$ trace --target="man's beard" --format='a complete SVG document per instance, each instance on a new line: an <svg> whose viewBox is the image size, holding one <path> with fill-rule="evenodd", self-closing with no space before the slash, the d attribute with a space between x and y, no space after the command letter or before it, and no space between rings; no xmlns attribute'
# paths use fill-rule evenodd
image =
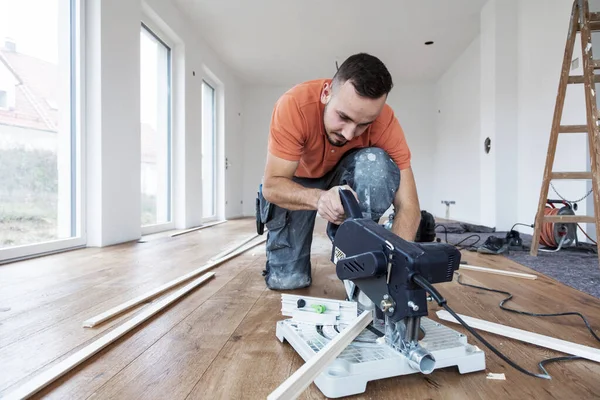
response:
<svg viewBox="0 0 600 400"><path fill-rule="evenodd" d="M331 137L330 134L326 133L327 140L328 140L330 144L336 147L342 147L347 144L347 140L343 140L345 141L341 143L337 142L334 142ZM336 136L337 138L337 134L333 133L332 135Z"/></svg>
<svg viewBox="0 0 600 400"><path fill-rule="evenodd" d="M327 113L328 107L329 107L329 103L327 103L324 108L323 118L323 124L325 131L325 135L330 144L336 147L343 147L346 143L347 145L347 141L343 136L336 133L331 133L332 136L338 137L344 141L342 143L338 143L334 142L330 136L330 134L327 129L325 122L325 117L324 117Z"/></svg>

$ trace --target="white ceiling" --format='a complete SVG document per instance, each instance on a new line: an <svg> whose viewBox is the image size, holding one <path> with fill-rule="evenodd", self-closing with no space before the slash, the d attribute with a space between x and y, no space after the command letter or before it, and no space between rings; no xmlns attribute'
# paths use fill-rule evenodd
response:
<svg viewBox="0 0 600 400"><path fill-rule="evenodd" d="M346 57L357 52L367 52L377 56L388 66L395 82L419 82L436 80L479 33L479 16L484 0L173 0L180 10L188 15L207 43L234 72L247 83L258 84L290 85L306 80L332 76L335 72L335 61L341 64ZM424 41L435 40L435 45L425 46Z"/></svg>

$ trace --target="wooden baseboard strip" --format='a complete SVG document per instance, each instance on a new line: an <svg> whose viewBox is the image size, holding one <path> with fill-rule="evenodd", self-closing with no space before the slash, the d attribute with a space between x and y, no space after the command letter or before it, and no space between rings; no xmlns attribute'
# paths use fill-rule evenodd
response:
<svg viewBox="0 0 600 400"><path fill-rule="evenodd" d="M165 298L153 304L134 317L76 352L54 366L36 376L9 394L4 400L26 399L39 391L83 362L139 325L207 280L214 276L214 272L209 272Z"/></svg>
<svg viewBox="0 0 600 400"><path fill-rule="evenodd" d="M112 308L83 322L83 328L92 328L132 308L157 296L176 286L205 272L241 254L249 249L258 245L267 240L264 236L262 239L256 242L244 245L226 256L216 260L210 261L205 265L182 276L164 284L150 291L128 301Z"/></svg>
<svg viewBox="0 0 600 400"><path fill-rule="evenodd" d="M298 398L302 393L318 376L363 330L372 320L372 312L367 310L362 313L358 318L327 344L267 397L267 400L292 399Z"/></svg>
<svg viewBox="0 0 600 400"><path fill-rule="evenodd" d="M462 264L459 266L459 270L468 270L472 271L483 272L500 275L520 278L533 280L537 279L537 275L509 271L476 266Z"/></svg>
<svg viewBox="0 0 600 400"><path fill-rule="evenodd" d="M241 242L231 247L212 257L209 261L212 261L217 260L226 256L250 242L256 238L260 236L261 235L255 234L254 234Z"/></svg>
<svg viewBox="0 0 600 400"><path fill-rule="evenodd" d="M227 220L222 220L220 221L213 222L205 224L204 224L200 226L188 229L174 233L169 236L173 237L179 236L181 235L200 230L214 226L227 222Z"/></svg>
<svg viewBox="0 0 600 400"><path fill-rule="evenodd" d="M458 314L470 327L521 341L568 354L582 357L593 361L600 362L600 349L595 348L527 331L471 317ZM445 310L441 310L436 313L438 317L443 320L455 323L459 323L452 315Z"/></svg>

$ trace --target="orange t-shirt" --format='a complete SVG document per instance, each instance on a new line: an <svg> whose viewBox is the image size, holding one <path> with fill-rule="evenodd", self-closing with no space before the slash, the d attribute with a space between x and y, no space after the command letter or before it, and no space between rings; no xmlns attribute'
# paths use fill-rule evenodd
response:
<svg viewBox="0 0 600 400"><path fill-rule="evenodd" d="M291 161L300 161L294 176L310 178L319 178L323 176L333 168L348 150L355 148L378 147L386 151L396 163L401 170L410 167L411 155L404 133L390 106L386 104L377 119L358 137L354 138L341 147L337 147L330 144L326 137L323 121L323 113L325 105L320 100L321 93L325 83L332 79L320 79L306 82L295 86L282 95L277 102L272 113L268 149L270 153L280 158Z"/></svg>

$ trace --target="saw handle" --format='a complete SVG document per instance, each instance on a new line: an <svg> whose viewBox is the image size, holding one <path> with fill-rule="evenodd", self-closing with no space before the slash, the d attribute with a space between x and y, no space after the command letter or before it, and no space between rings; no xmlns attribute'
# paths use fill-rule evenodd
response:
<svg viewBox="0 0 600 400"><path fill-rule="evenodd" d="M340 189L339 192L342 204L347 218L362 218L362 212L360 208L359 204L351 190L345 189Z"/></svg>
<svg viewBox="0 0 600 400"><path fill-rule="evenodd" d="M362 218L362 212L358 203L351 190L340 188L339 193L341 201L343 207L346 218L352 219L357 218ZM339 226L330 222L328 222L326 231L329 238L333 243L336 232Z"/></svg>

